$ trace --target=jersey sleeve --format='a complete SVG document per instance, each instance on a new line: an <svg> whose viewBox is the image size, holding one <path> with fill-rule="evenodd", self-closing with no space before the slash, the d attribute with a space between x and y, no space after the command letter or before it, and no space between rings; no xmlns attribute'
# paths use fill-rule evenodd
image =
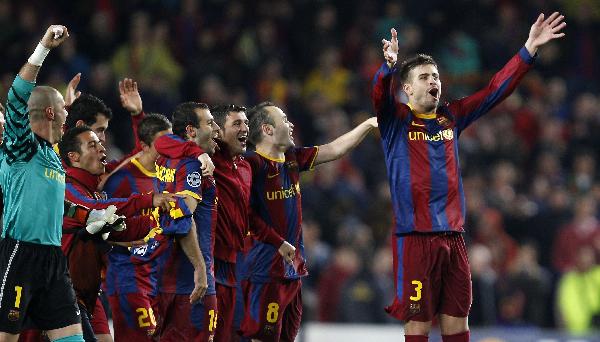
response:
<svg viewBox="0 0 600 342"><path fill-rule="evenodd" d="M174 134L166 134L154 140L154 145L158 153L170 159L181 159L187 157L196 159L205 152L195 143L190 141L186 141L182 138Z"/></svg>
<svg viewBox="0 0 600 342"><path fill-rule="evenodd" d="M127 229L120 231L111 231L108 240L112 241L123 242L127 242L141 240L145 238L151 230L156 226L156 222L154 220L152 216L140 215L129 218L125 221Z"/></svg>
<svg viewBox="0 0 600 342"><path fill-rule="evenodd" d="M262 242L270 244L277 248L279 248L285 239L279 235L275 229L267 224L255 211L250 208L249 213L249 221L251 229L255 239Z"/></svg>
<svg viewBox="0 0 600 342"><path fill-rule="evenodd" d="M300 171L306 171L314 169L314 163L316 158L318 154L318 145L313 147L303 147L294 149L295 154L298 165Z"/></svg>
<svg viewBox="0 0 600 342"><path fill-rule="evenodd" d="M126 193L123 188L128 187L129 181L127 178L127 172L121 169L115 172L109 176L104 185L102 189L106 193L109 198L114 196L115 193ZM132 193L129 190L128 193Z"/></svg>
<svg viewBox="0 0 600 342"><path fill-rule="evenodd" d="M199 201L202 200L202 178L201 163L195 159L189 159L178 167L175 175L176 179L176 185L175 192L178 194L183 194L191 196Z"/></svg>
<svg viewBox="0 0 600 342"><path fill-rule="evenodd" d="M93 199L80 192L73 184L67 183L66 185L65 198L69 201L76 204L82 205L90 209L106 209L108 206L113 205L117 208L116 214L128 217L137 215L140 210L153 207L153 193L141 194L134 194L127 198Z"/></svg>
<svg viewBox="0 0 600 342"><path fill-rule="evenodd" d="M374 110L379 122L385 122L395 117L402 119L405 118L409 110L406 105L398 101L395 95L394 76L397 71L396 66L390 68L385 61L376 73L372 82L372 88L371 97Z"/></svg>
<svg viewBox="0 0 600 342"><path fill-rule="evenodd" d="M188 159L188 161L182 163L176 168L175 181L176 186L174 190L175 194L181 194L191 196L200 202L202 199L202 186L200 162L194 159ZM160 220L160 224L164 234L169 235L184 235L188 233L192 225L192 216L193 212L187 206L183 198L177 198L177 200L171 203L171 208L169 213L161 213Z"/></svg>
<svg viewBox="0 0 600 342"><path fill-rule="evenodd" d="M2 148L6 155L7 163L11 164L17 161L29 161L34 156L38 149L38 145L31 129L27 103L35 86L35 83L26 81L17 75L9 90L7 99L4 138L4 142Z"/></svg>
<svg viewBox="0 0 600 342"><path fill-rule="evenodd" d="M461 131L468 127L472 122L491 110L495 106L511 94L529 69L530 69L536 57L530 56L527 49L524 46L516 55L512 57L504 67L496 73L486 87L475 93L459 100L454 101L449 104L450 111L455 115L457 127Z"/></svg>

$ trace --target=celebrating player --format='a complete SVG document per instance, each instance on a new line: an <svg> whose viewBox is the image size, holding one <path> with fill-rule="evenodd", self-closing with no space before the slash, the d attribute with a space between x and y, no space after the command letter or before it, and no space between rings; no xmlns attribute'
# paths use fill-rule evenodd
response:
<svg viewBox="0 0 600 342"><path fill-rule="evenodd" d="M438 316L443 342L461 342L470 340L467 319L472 298L470 273L463 236L465 217L465 204L458 158L458 137L465 128L511 94L534 61L538 48L551 40L565 36L559 31L566 25L560 13L554 13L546 19L542 13L532 26L525 45L492 79L487 87L468 97L440 105L441 83L436 62L429 56L419 54L397 65L398 41L395 29L391 30L391 40L382 40L385 61L374 77L372 99L379 124L392 197L395 220L394 245L394 269L396 288L396 298L387 311L393 316L405 322L406 342L427 341L433 317ZM408 97L408 104L400 103L395 95L394 82L399 84Z"/></svg>
<svg viewBox="0 0 600 342"><path fill-rule="evenodd" d="M296 147L292 134L294 126L280 108L269 102L264 102L248 110L250 131L249 139L256 147L256 151L248 152L246 158L252 168L251 209L295 247L295 257L292 263L286 262L273 246L257 241L244 258L242 289L244 297L244 316L240 329L244 337L266 341L294 341L300 327L302 311L301 278L307 275L301 226L302 222L301 194L299 181L301 172L311 170L317 165L340 158L360 143L373 128L377 127L376 118L370 118L351 131L327 144L313 147Z"/></svg>
<svg viewBox="0 0 600 342"><path fill-rule="evenodd" d="M0 272L4 280L0 293L0 341L16 341L25 321L31 321L39 328L47 331L49 338L54 341L69 342L83 341L81 326L81 318L72 284L68 273L66 259L60 247L65 193L65 172L58 157L51 146L62 138L62 128L67 116L63 97L55 88L35 85L36 77L45 58L52 49L62 44L69 35L66 26L52 25L47 30L26 64L22 67L9 90L6 114L6 130L2 147L3 156L0 171L0 183L4 193L4 219L2 235L4 239L0 243Z"/></svg>

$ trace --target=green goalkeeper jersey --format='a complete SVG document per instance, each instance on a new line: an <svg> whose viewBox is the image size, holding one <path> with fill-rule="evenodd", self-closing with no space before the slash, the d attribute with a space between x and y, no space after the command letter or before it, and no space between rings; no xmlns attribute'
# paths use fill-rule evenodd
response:
<svg viewBox="0 0 600 342"><path fill-rule="evenodd" d="M9 237L17 240L46 245L61 246L65 188L65 172L58 156L49 142L34 134L31 130L27 102L36 83L26 81L17 75L8 93L4 139L0 161L0 184L4 197L3 226L2 237Z"/></svg>

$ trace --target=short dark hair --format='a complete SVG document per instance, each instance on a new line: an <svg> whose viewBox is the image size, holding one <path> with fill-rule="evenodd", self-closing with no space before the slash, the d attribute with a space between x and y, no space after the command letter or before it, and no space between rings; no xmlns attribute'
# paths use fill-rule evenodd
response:
<svg viewBox="0 0 600 342"><path fill-rule="evenodd" d="M96 122L96 116L99 114L105 115L108 120L112 119L112 111L102 100L95 96L90 94L82 94L69 106L68 111L69 114L66 119L65 126L68 129L75 127L77 121L82 120L86 125L91 126Z"/></svg>
<svg viewBox="0 0 600 342"><path fill-rule="evenodd" d="M401 63L399 71L400 75L401 82L405 84L408 80L408 77L411 70L418 66L423 65L433 65L437 68L437 63L431 56L423 54L418 54L405 60Z"/></svg>
<svg viewBox="0 0 600 342"><path fill-rule="evenodd" d="M267 110L267 107L273 107L277 106L273 103L268 101L264 101L251 108L247 111L247 115L249 119L249 134L248 139L251 144L256 145L262 141L262 125L265 124L275 125L274 121L270 114Z"/></svg>
<svg viewBox="0 0 600 342"><path fill-rule="evenodd" d="M158 113L150 113L145 115L143 119L139 122L137 133L139 139L147 145L150 146L152 143L156 134L159 132L173 128L171 123L166 116Z"/></svg>
<svg viewBox="0 0 600 342"><path fill-rule="evenodd" d="M200 122L197 115L195 111L197 109L209 109L208 105L204 103L192 102L186 102L178 105L172 114L172 119L173 133L185 139L186 137L186 128L189 124L194 127L199 127Z"/></svg>
<svg viewBox="0 0 600 342"><path fill-rule="evenodd" d="M89 126L84 125L82 126L74 127L66 131L58 145L60 157L63 159L64 163L68 166L72 166L72 165L68 157L68 152L76 152L81 153L81 143L78 137L80 134L92 130Z"/></svg>
<svg viewBox="0 0 600 342"><path fill-rule="evenodd" d="M233 104L221 104L211 107L211 113L213 116L215 121L221 129L223 129L226 121L226 117L228 116L230 112L246 112L246 107Z"/></svg>

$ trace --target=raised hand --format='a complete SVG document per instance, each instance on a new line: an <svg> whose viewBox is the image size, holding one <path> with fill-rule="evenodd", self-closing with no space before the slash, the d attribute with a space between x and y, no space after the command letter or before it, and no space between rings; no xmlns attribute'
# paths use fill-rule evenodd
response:
<svg viewBox="0 0 600 342"><path fill-rule="evenodd" d="M127 110L132 116L139 115L142 111L142 100L138 90L138 86L136 82L128 78L126 78L119 82L119 90L121 103L123 108Z"/></svg>
<svg viewBox="0 0 600 342"><path fill-rule="evenodd" d="M382 43L383 45L382 49L383 51L384 57L386 61L390 67L394 65L397 61L397 58L399 50L397 35L397 31L393 28L390 30L391 34L391 40L382 39Z"/></svg>
<svg viewBox="0 0 600 342"><path fill-rule="evenodd" d="M81 91L77 91L77 87L81 79L81 73L77 73L69 82L65 91L64 99L66 107L67 106L69 106L81 95Z"/></svg>
<svg viewBox="0 0 600 342"><path fill-rule="evenodd" d="M65 26L59 25L51 25L46 31L42 39L41 40L41 44L45 47L49 49L55 48L63 43L69 36L68 30Z"/></svg>
<svg viewBox="0 0 600 342"><path fill-rule="evenodd" d="M539 47L551 40L563 37L566 33L560 32L566 25L566 22L563 22L564 16L557 12L555 12L544 20L545 15L542 12L531 27L528 39L525 46L531 56L535 55Z"/></svg>

